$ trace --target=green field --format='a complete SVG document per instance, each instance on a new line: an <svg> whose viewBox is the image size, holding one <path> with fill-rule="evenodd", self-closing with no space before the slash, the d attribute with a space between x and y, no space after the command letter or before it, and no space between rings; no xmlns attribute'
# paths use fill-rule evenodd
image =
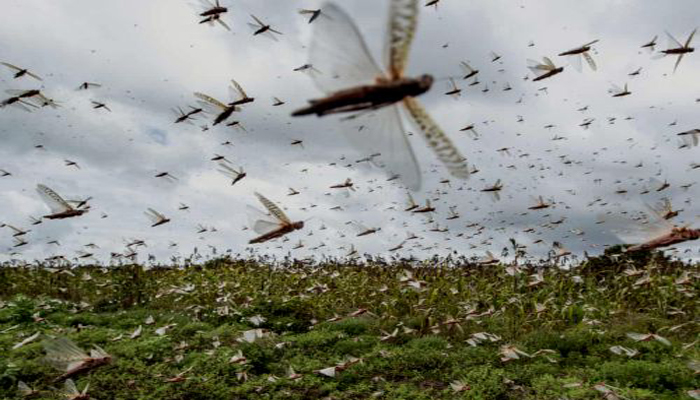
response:
<svg viewBox="0 0 700 400"><path fill-rule="evenodd" d="M53 381L63 373L46 362L43 342L52 337L66 337L86 351L97 344L113 357L112 363L73 377L79 390L89 383L88 394L95 399L613 399L691 399L691 391L700 388L698 298L700 265L670 261L658 253L629 258L598 257L568 271L551 267L465 264L458 260L433 260L420 263L381 262L306 264L291 262L272 267L264 261L219 259L180 268L145 268L141 266L55 268L10 266L0 269L0 398L19 398L18 381L39 391L37 398L64 398L63 383ZM16 349L12 347L38 332L42 335Z"/></svg>

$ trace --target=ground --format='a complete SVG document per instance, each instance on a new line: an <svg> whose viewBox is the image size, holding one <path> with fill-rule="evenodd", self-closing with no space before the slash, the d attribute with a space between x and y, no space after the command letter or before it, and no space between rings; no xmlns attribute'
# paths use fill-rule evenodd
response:
<svg viewBox="0 0 700 400"><path fill-rule="evenodd" d="M658 254L641 259L627 260L604 257L587 261L567 272L555 266L471 265L437 259L417 265L398 261L310 265L292 262L273 268L261 260L213 260L199 266L171 268L130 265L109 268L93 267L5 266L0 273L0 398L20 398L19 380L38 391L38 398L63 398L64 382L53 382L64 373L47 362L44 344L56 337L66 337L86 352L98 345L112 357L111 363L72 377L80 391L89 383L88 394L95 399L553 399L692 399L690 391L700 388L697 309L700 265L672 262ZM37 338L13 348L39 331Z"/></svg>

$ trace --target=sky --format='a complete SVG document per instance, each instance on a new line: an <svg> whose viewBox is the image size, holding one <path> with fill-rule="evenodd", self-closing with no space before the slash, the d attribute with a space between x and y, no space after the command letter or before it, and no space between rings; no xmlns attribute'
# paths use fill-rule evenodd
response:
<svg viewBox="0 0 700 400"><path fill-rule="evenodd" d="M0 228L0 261L41 259L57 255L73 258L85 251L104 263L137 238L148 245L137 249L141 260L152 254L159 260L211 251L298 257L345 256L353 249L362 254L426 257L453 252L481 258L488 249L497 254L513 237L534 256L546 255L555 240L576 254L599 254L606 245L638 241L654 235L637 217L666 198L680 214L671 222L698 227L700 211L697 204L700 155L698 146L685 146L677 133L700 128L699 56L691 52L673 73L675 58L655 56L667 47L666 30L683 42L697 25L700 6L696 1L610 0L492 0L441 0L436 7L420 7L419 22L405 75L431 74L437 81L419 100L477 172L467 180L451 177L416 132L408 136L422 170L423 186L410 194L421 205L429 198L437 210L429 216L405 212L408 190L381 168L360 160L370 155L348 142L336 117L290 117L291 112L322 96L308 73L293 70L309 62L309 44L314 38L314 24L297 10L324 8L323 2L309 0L221 1L229 10L222 18L232 29L198 23L199 4L172 0L123 0L118 2L5 0L0 18L0 60L26 68L44 79L41 83L27 76L15 80L10 69L0 66L0 90L39 89L62 106L27 112L14 107L0 108L0 168L12 174L0 178L0 221L27 231L25 245L15 248L11 228ZM246 129L218 126L202 131L212 118L200 117L191 125L174 123L173 108L197 104L193 92L202 92L228 102L230 79L236 79L255 100L233 115ZM247 205L261 207L253 193L258 191L282 207L293 221L305 220L305 228L280 240L253 246L246 244L257 235L248 228ZM348 0L336 2L354 21L382 70L389 1ZM30 216L38 218L50 211L35 191L36 184L45 184L67 199L90 198L90 211L81 217L32 224ZM556 55L597 39L590 53L599 68L577 71L569 58ZM549 56L564 73L535 83L526 60ZM233 187L211 158L220 154L248 175ZM281 32L277 41L253 33L251 13ZM462 79L461 60L479 70L477 85ZM144 213L150 207L172 220L154 228ZM500 179L503 184L500 201L480 191ZM697 242L677 246L677 256L697 257ZM614 85L630 87L631 95L614 99L608 91ZM545 210L528 210L540 195L553 206ZM358 228L352 221L381 231L357 238ZM443 94L450 90L449 77L463 90L458 98ZM329 189L350 177L357 190ZM655 52L640 47L658 35ZM98 82L102 87L76 90L82 82ZM91 101L106 103L111 111L93 108ZM391 253L411 233L418 237ZM459 130L474 123L477 136ZM178 180L153 177L166 170ZM452 206L460 218L448 220ZM655 191L666 180L671 186L659 192ZM273 107L273 96L286 103ZM372 126L364 133L371 144ZM587 130L579 125L593 118ZM288 196L290 186L301 194ZM491 51L502 57L493 63Z"/></svg>

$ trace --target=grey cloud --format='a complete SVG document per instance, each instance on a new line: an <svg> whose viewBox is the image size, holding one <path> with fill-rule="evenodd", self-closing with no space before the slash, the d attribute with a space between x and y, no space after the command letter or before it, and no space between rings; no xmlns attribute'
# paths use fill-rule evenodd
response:
<svg viewBox="0 0 700 400"><path fill-rule="evenodd" d="M241 1L229 4L232 33L198 24L193 11L185 2L131 0L97 5L86 0L52 3L12 0L5 5L0 37L4 45L0 59L30 68L44 77L43 90L64 104L60 110L43 109L30 113L9 109L0 110L0 166L14 175L0 179L0 208L7 211L0 219L27 227L27 216L46 212L32 190L41 181L68 195L93 196L93 211L78 219L58 222L48 221L31 229L30 245L20 250L27 259L61 253L70 255L92 241L102 246L96 252L102 259L124 247L123 238L144 238L150 246L142 251L165 259L175 251L184 254L195 246L244 251L253 232L245 231L245 205L257 202L251 192L258 190L286 207L292 219L310 219L308 229L290 237L290 241L260 246L260 251L283 255L301 238L306 246L292 254L302 257L314 253L309 249L324 241L328 254L343 255L351 243L361 252L385 252L411 231L421 236L420 246L450 247L470 255L490 249L500 250L512 236L542 255L556 239L575 251L599 252L602 245L617 241L610 228L595 223L597 213L639 210L667 195L688 223L697 221L698 206L684 201L698 197L697 184L684 191L679 186L697 181L698 170L689 170L690 162L699 162L697 148L679 150L675 132L696 127L698 82L693 73L700 65L695 53L686 57L677 74L672 74L672 59L654 60L638 47L658 34L659 49L666 45L665 28L681 39L693 29L699 5L690 0L668 4L652 1L509 1L471 2L443 0L437 10L425 8L411 55L409 74L430 73L439 78L460 75L459 62L466 59L480 70L481 85L472 88L457 80L463 92L458 101L444 95L444 80L420 100L480 172L467 182L450 178L451 189L439 181L449 177L417 134L411 137L424 172L425 188L414 196L417 201L438 197L435 221L450 228L449 234L432 232L422 218L402 212L406 192L376 168L365 165L343 168L363 156L349 147L332 119L290 119L289 111L320 95L306 75L291 70L305 63L310 27L296 9L320 7L321 2ZM248 128L248 134L221 127L202 133L197 126L173 125L170 108L194 103L195 90L226 100L230 78L238 80L256 100L234 116ZM356 1L340 3L355 19L377 60L381 63L387 2ZM594 55L600 70L578 73L557 53L599 38ZM551 56L566 72L540 84L526 81L526 59ZM232 188L210 159L217 152L248 171L249 177ZM251 12L285 33L279 42L252 36L247 24ZM344 223L350 220L384 227L378 235L358 239ZM658 174L673 185L665 192L638 195L644 181ZM351 177L360 189L349 197L326 194L330 185ZM558 201L554 210L522 214L537 194ZM149 206L173 218L170 224L151 229L143 212ZM495 203L478 190L500 178L504 181L503 200ZM12 80L7 71L0 70L2 88L36 88L37 82ZM628 98L612 99L606 91L610 85L627 83L634 93ZM83 80L101 83L104 87L83 93L74 90ZM155 171L169 171L180 179L173 184L154 179ZM474 122L481 136L475 141L458 130ZM91 109L90 98L110 104L112 114ZM472 221L485 225L484 233L469 240L455 236L473 234ZM456 205L462 217L454 222L445 220L450 205ZM216 227L218 231L196 234L196 224ZM11 245L9 232L0 231L0 247ZM606 207L586 206L599 196L610 204ZM540 226L566 216L566 222L551 229ZM588 131L577 126L587 117L596 118ZM502 63L490 63L489 50L503 55ZM81 171L63 166L65 158L79 162ZM287 101L282 107L271 107L273 95ZM290 147L291 139L304 139L304 149ZM405 254L428 255L434 252L408 248ZM513 156L500 156L495 150L510 146ZM52 237L61 240L62 248L45 245ZM300 196L286 196L288 186L301 190ZM626 75L637 67L644 67L639 78ZM626 197L614 194L618 186L630 190ZM192 207L187 213L177 209L180 201ZM506 81L514 88L507 93L501 90ZM581 229L586 235L575 236L570 229ZM169 248L170 240L179 243L177 250ZM336 205L344 206L342 212L329 210ZM479 244L490 236L492 246ZM575 111L588 104L589 112ZM33 148L41 142L47 151ZM556 134L567 140L551 141ZM533 226L535 234L522 233ZM548 94L536 90L546 85ZM220 146L229 139L233 147ZM606 118L618 118L612 126ZM543 245L531 244L540 237Z"/></svg>

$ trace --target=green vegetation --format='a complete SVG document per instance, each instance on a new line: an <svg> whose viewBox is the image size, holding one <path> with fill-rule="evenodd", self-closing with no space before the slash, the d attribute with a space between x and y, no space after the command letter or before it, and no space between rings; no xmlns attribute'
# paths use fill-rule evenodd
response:
<svg viewBox="0 0 700 400"><path fill-rule="evenodd" d="M691 399L687 391L700 388L700 376L694 370L700 357L697 313L700 265L670 261L658 253L632 259L608 255L587 261L571 271L522 265L461 266L454 260L434 260L417 265L398 261L311 265L294 261L273 267L257 260L215 259L197 267L145 269L141 266L54 268L38 266L8 266L0 270L0 398L19 398L18 381L40 391L39 398L61 398L62 383L53 383L63 372L47 364L42 343L47 337L66 337L87 352L96 344L113 357L112 363L73 377L80 391L89 382L88 394L97 399L546 399ZM38 332L42 335L16 349L12 347Z"/></svg>

